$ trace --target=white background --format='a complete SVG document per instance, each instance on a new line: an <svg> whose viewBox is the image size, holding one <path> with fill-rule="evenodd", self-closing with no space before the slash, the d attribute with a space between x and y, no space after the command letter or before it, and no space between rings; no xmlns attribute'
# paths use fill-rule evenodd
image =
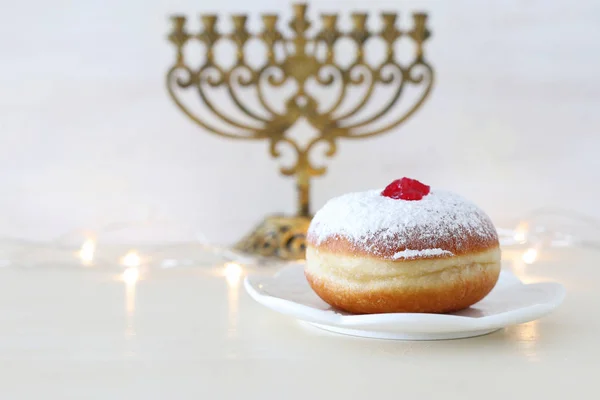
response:
<svg viewBox="0 0 600 400"><path fill-rule="evenodd" d="M266 213L295 211L294 181L279 176L276 162L268 157L266 143L233 142L204 133L173 106L164 89L164 74L173 60L173 50L164 38L170 27L166 15L179 11L191 15L201 11L251 11L255 20L259 11L272 10L289 14L289 3L272 1L233 1L213 3L198 1L44 1L2 2L0 16L0 184L0 234L47 240L73 229L144 217L149 212L201 228L212 241L234 241ZM510 225L521 215L541 206L565 207L598 217L600 90L600 4L592 1L504 1L488 2L457 0L453 1L321 2L317 9L345 11L360 8L428 11L433 35L425 53L437 71L437 85L424 107L397 131L363 142L342 142L326 176L314 182L313 205L318 208L330 197L349 191L381 187L397 177L410 176L436 187L443 187L459 192L484 208L498 225Z"/></svg>

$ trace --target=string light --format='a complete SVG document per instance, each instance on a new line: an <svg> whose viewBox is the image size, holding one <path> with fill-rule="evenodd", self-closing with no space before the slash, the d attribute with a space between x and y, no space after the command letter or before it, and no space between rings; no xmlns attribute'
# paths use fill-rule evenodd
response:
<svg viewBox="0 0 600 400"><path fill-rule="evenodd" d="M224 264L224 274L227 282L230 287L238 287L241 277L243 273L243 269L241 265L237 263L233 262L229 262Z"/></svg>
<svg viewBox="0 0 600 400"><path fill-rule="evenodd" d="M133 230L129 233L127 229L140 228L139 224L119 223L94 231L80 230L68 233L50 242L38 242L7 237L0 237L1 266L22 266L33 267L46 264L47 257L32 257L37 254L46 254L50 249L60 265L77 267L88 266L112 268L117 265L124 267L120 272L119 280L126 268L172 268L182 266L223 264L222 274L227 280L228 285L238 285L245 272L243 266L261 264L269 260L240 253L229 247L212 244L204 237L189 236L191 240L171 245L162 244L155 249L151 247L144 248L143 256L134 249L124 254L108 245L100 248L98 244L117 232L119 238L124 237L134 240L140 236L146 235L146 231ZM512 228L497 228L501 246L508 250L516 250L516 255L523 266L539 262L541 252L548 248L570 248L577 247L600 251L600 219L568 210L542 208L532 212L522 218L518 224ZM129 279L140 275L141 269L136 272L127 272ZM140 248L130 243L131 248Z"/></svg>
<svg viewBox="0 0 600 400"><path fill-rule="evenodd" d="M523 244L525 243L527 239L528 223L526 222L523 222L519 223L514 232L513 239L518 243Z"/></svg>
<svg viewBox="0 0 600 400"><path fill-rule="evenodd" d="M529 248L523 253L522 258L522 259L524 263L529 265L533 264L536 260L538 256L538 252L537 249L533 248Z"/></svg>
<svg viewBox="0 0 600 400"><path fill-rule="evenodd" d="M140 274L139 269L140 264L141 266L141 258L135 250L131 250L121 259L121 264L127 267L123 273L123 280L126 284L130 285L134 285L139 279Z"/></svg>
<svg viewBox="0 0 600 400"><path fill-rule="evenodd" d="M94 257L96 249L96 243L94 239L87 239L82 245L78 253L83 265L87 266L92 264L94 260Z"/></svg>
<svg viewBox="0 0 600 400"><path fill-rule="evenodd" d="M130 268L126 268L123 274L122 278L125 283L132 286L138 281L140 276L139 269L136 267L128 267Z"/></svg>
<svg viewBox="0 0 600 400"><path fill-rule="evenodd" d="M140 266L141 262L141 258L140 257L136 251L133 250L129 252L122 258L121 262L123 266L135 268Z"/></svg>

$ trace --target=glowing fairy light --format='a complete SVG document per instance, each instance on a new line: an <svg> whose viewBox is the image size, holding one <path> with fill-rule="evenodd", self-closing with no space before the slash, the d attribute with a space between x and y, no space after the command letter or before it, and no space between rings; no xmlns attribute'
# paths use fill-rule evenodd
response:
<svg viewBox="0 0 600 400"><path fill-rule="evenodd" d="M122 280L129 286L134 286L137 281L138 281L140 276L139 267L142 261L140 255L135 251L131 249L121 260L121 264L126 267L122 275Z"/></svg>
<svg viewBox="0 0 600 400"><path fill-rule="evenodd" d="M529 248L523 253L522 258L522 259L525 264L533 264L536 260L538 256L538 252L537 249L533 248Z"/></svg>
<svg viewBox="0 0 600 400"><path fill-rule="evenodd" d="M79 257L81 260L83 265L91 265L94 259L96 248L96 244L95 240L91 239L87 239L82 245L78 253Z"/></svg>
<svg viewBox="0 0 600 400"><path fill-rule="evenodd" d="M139 269L136 267L128 267L123 273L122 277L124 282L128 285L134 286L133 285L139 280L140 272L139 274Z"/></svg>
<svg viewBox="0 0 600 400"><path fill-rule="evenodd" d="M522 244L526 242L527 240L528 224L524 222L521 222L515 229L513 237L516 242Z"/></svg>
<svg viewBox="0 0 600 400"><path fill-rule="evenodd" d="M243 269L241 265L237 263L233 262L229 262L224 265L224 274L227 282L229 286L234 287L238 287L241 277L243 273Z"/></svg>
<svg viewBox="0 0 600 400"><path fill-rule="evenodd" d="M125 310L127 318L127 323L125 331L125 336L128 338L135 336L134 316L136 305L136 288L138 281L140 278L140 271L138 267L140 263L140 259L137 253L131 252L123 258L123 264L137 265L135 266L128 266L123 272L121 278L125 285Z"/></svg>
<svg viewBox="0 0 600 400"><path fill-rule="evenodd" d="M121 263L123 265L126 267L136 268L140 266L141 262L141 258L137 252L133 250L129 252L122 258Z"/></svg>

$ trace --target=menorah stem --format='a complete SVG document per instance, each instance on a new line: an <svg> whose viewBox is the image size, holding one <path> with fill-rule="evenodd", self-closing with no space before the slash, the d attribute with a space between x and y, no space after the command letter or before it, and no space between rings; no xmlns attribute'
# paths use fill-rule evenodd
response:
<svg viewBox="0 0 600 400"><path fill-rule="evenodd" d="M297 183L298 205L297 216L302 217L310 217L310 179L309 174L305 171L299 171L297 175Z"/></svg>

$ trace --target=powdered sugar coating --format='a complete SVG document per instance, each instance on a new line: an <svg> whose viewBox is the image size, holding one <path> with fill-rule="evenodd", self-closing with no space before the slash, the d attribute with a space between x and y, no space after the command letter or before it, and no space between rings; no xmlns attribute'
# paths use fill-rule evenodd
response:
<svg viewBox="0 0 600 400"><path fill-rule="evenodd" d="M408 249L398 252L394 253L391 258L395 260L402 259L408 259L423 258L439 256L450 256L454 255L452 252L438 248L433 249L417 250Z"/></svg>
<svg viewBox="0 0 600 400"><path fill-rule="evenodd" d="M363 192L351 193L331 199L313 218L308 233L308 243L317 246L324 242L341 238L350 243L353 250L358 250L388 259L447 257L472 251L477 247L481 250L492 245L497 245L497 234L495 228L487 215L474 204L451 192L440 190L433 190L421 200L415 201L388 198L381 195L381 189ZM417 250L422 253L410 253Z"/></svg>

